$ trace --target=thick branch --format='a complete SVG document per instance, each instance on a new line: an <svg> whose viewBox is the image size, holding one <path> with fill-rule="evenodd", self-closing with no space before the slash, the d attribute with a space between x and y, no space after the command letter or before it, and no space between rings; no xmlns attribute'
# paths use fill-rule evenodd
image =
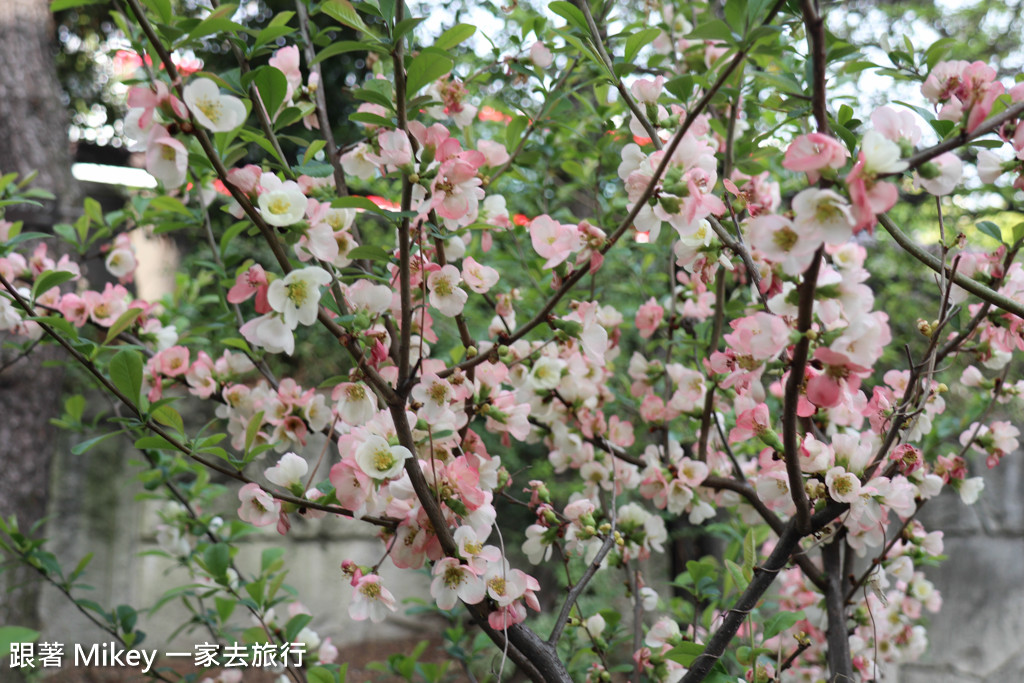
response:
<svg viewBox="0 0 1024 683"><path fill-rule="evenodd" d="M785 461L791 495L797 508L796 521L801 532L807 533L810 509L799 461L799 448L797 432L797 407L804 379L809 350L810 340L807 334L811 327L813 319L814 296L824 247L819 247L814 256L811 264L804 274L800 293L797 331L802 335L794 348L789 375L785 390L783 416L783 439Z"/></svg>

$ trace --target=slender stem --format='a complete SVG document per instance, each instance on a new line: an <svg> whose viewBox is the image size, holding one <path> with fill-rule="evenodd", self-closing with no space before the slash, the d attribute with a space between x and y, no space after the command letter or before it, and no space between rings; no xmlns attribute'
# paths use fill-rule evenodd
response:
<svg viewBox="0 0 1024 683"><path fill-rule="evenodd" d="M511 153L508 160L494 171L482 186L485 190L510 168L524 148L527 142L540 123L546 116L547 112L554 103L563 96L565 84L570 76L578 65L578 60L572 59L559 78L549 91L549 95L537 116L530 121L515 149ZM552 98L551 93L555 94Z"/></svg>
<svg viewBox="0 0 1024 683"><path fill-rule="evenodd" d="M340 160L340 154L336 143L328 114L321 67L319 63L314 63L316 55L309 28L309 16L306 4L303 0L295 0L298 21L300 32L303 38L303 50L310 73L317 76L317 87L314 94L315 109L321 135L325 142L326 152L332 166L335 183L339 195L344 196L349 194ZM352 225L353 234L357 242L361 242L356 226Z"/></svg>
<svg viewBox="0 0 1024 683"><path fill-rule="evenodd" d="M606 50L600 31L591 12L589 0L575 0L577 4L583 13L598 53L612 77L613 83L629 109L646 131L656 149L661 150L662 144L656 129L652 124L643 110L639 107L629 91L624 85L621 79L615 74L613 62Z"/></svg>
<svg viewBox="0 0 1024 683"><path fill-rule="evenodd" d="M571 588L559 614L547 642L552 645L557 644L567 623L572 608L593 577L600 568L604 559L615 544L615 532L613 523L613 528L606 537L597 554L577 583Z"/></svg>
<svg viewBox="0 0 1024 683"><path fill-rule="evenodd" d="M975 139L998 129L1005 123L1018 119L1024 112L1024 102L1018 102L997 115L985 121L974 130L969 133L965 131L954 137L943 141L931 147L918 152L904 160L908 165L908 170L914 169L936 157L948 151L958 148ZM902 175L903 171L879 175L879 178L898 175Z"/></svg>

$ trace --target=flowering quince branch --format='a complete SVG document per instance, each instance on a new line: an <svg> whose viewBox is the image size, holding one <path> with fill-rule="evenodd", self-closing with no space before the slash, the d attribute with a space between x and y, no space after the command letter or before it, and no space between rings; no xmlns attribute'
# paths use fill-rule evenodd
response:
<svg viewBox="0 0 1024 683"><path fill-rule="evenodd" d="M924 647L922 610L936 611L941 599L915 565L941 553L941 534L925 532L915 513L947 485L973 503L982 483L968 476L967 459L982 456L991 468L1017 448L1018 429L991 411L1024 395L1024 382L1007 383L1009 364L1024 346L1019 310L1024 293L1017 234L995 253L975 253L946 238L944 202L936 199L942 245L938 259L907 238L886 215L901 195L889 178L912 172L919 187L939 198L955 190L963 163L948 151L994 132L1015 149L1017 161L980 157L977 167L984 183L1023 169L1022 87L1005 90L984 63L939 62L921 88L948 133L961 126L957 145L914 153L922 133L909 113L881 106L859 132L841 110L830 125L825 86L850 77L825 51L824 18L814 0L787 6L785 21L806 26L807 57L773 23L785 5L736 7L695 30L675 6L654 4L637 20L623 7L625 62L614 64L603 36L605 17L584 2L555 4L566 26L526 22L512 52L475 71L473 54L453 47L475 27L460 25L418 50L405 3L297 3L298 30L275 18L274 29L304 45L260 46L257 32L225 31L250 75L266 60L287 77L287 103L305 106L308 150L325 149L332 167L315 178L287 165L283 146L294 142L261 86L246 90L253 109L206 78L182 79L161 33L188 49L191 25L126 0L165 70L131 92L128 128L138 131L167 195L129 214L135 224L157 223L174 208L202 230L214 257L202 272L234 284L211 319L246 339L203 340L165 324L186 317L131 298L126 287L137 264L124 235L100 247L116 286L60 292L81 271L16 241L19 227L0 222L0 329L54 338L123 406L122 432L155 434L136 441L154 468L168 460L206 476L192 461L241 483L236 525L274 526L285 535L298 517L345 516L380 525L381 557L372 567L344 560L341 577L351 584L350 617L380 621L398 605L380 573L387 558L399 569L430 569L432 602L449 618L457 606L533 681L609 681L615 668L632 668L634 681L699 681L712 673L764 683L788 668L808 679L874 680L882 665L916 657ZM937 317L910 330L868 284L869 245L855 236L879 223L938 276ZM335 53L320 22L330 17L364 37L346 44L389 59L367 59L357 142L338 149L326 107L320 62ZM674 581L692 600L659 603L648 560L670 539L666 519L739 540L720 557L693 558ZM759 112L765 63L811 74L812 134L793 117L771 130ZM547 642L527 625L527 611L558 590L515 567L509 504L532 516L520 549L532 565L559 554L566 573ZM261 580L208 570L233 537L185 532L179 525L173 553L214 578L220 597L236 603ZM214 445L227 434L188 437L170 391L209 400L240 458ZM198 186L214 177L224 185L236 222L218 243L219 213L175 197L189 178ZM596 117L564 126L569 80L586 59L600 71L589 105ZM346 351L303 365L302 383L270 362L320 343L305 327L323 327ZM990 402L956 439L932 427L952 399L979 406L987 390ZM598 572L624 569L626 592L604 605L624 619L596 611L590 598ZM94 210L89 223L58 230L84 254L114 229ZM254 225L273 253L274 273L227 245ZM285 630L262 602L254 613L263 635L289 643L308 638ZM277 141L258 162L229 170L259 131ZM881 367L896 333L924 336L906 345L906 369ZM947 391L951 354L969 364L960 380L978 397ZM181 485L169 493L195 521L206 502ZM564 218L577 192L594 209L592 219ZM533 111L523 93L543 93L538 115L510 120L501 110ZM211 164L188 165L187 136L194 136ZM284 454L253 476L254 460L270 448ZM520 501L512 481L522 471L537 472ZM317 456L298 453L317 432L328 440ZM565 300L589 273L589 299ZM750 646L727 650L745 623ZM244 350L210 358L215 341ZM672 226L672 254L665 254L664 223ZM563 70L550 88L555 52ZM998 97L1009 109L988 118ZM973 316L953 333L961 309ZM614 660L629 647L632 665ZM618 355L636 348L625 369ZM608 100L605 80L622 96ZM264 378L244 379L256 364Z"/></svg>
<svg viewBox="0 0 1024 683"><path fill-rule="evenodd" d="M951 277L954 283L992 305L1018 317L1024 320L1024 304L1000 293L979 282L960 273L947 272L947 276ZM901 230L891 218L884 214L879 214L878 219L883 227L904 250L937 273L943 272L942 261L925 250Z"/></svg>

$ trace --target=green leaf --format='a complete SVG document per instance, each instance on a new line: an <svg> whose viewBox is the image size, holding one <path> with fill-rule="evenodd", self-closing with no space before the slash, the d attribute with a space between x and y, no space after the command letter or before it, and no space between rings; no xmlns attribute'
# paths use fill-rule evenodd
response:
<svg viewBox="0 0 1024 683"><path fill-rule="evenodd" d="M226 569L230 566L230 549L226 543L218 543L208 547L203 554L203 560L209 573L216 579L226 578Z"/></svg>
<svg viewBox="0 0 1024 683"><path fill-rule="evenodd" d="M745 575L754 568L756 557L756 544L754 534L754 528L749 528L745 536L743 542L743 566Z"/></svg>
<svg viewBox="0 0 1024 683"><path fill-rule="evenodd" d="M374 35L359 15L351 3L347 0L328 0L321 6L321 11L333 18L340 23L370 35Z"/></svg>
<svg viewBox="0 0 1024 683"><path fill-rule="evenodd" d="M731 43L734 42L733 32L730 28L724 21L716 19L699 25L693 29L687 38L692 38L712 40L719 40Z"/></svg>
<svg viewBox="0 0 1024 683"><path fill-rule="evenodd" d="M775 614L766 621L763 629L762 636L763 640L767 640L793 626L800 620L804 618L804 613L801 611L797 612L779 612Z"/></svg>
<svg viewBox="0 0 1024 683"><path fill-rule="evenodd" d="M568 24L582 31L585 35L589 35L590 31L585 16L581 10L571 3L561 0L557 0L548 4L548 8L553 12L564 18Z"/></svg>
<svg viewBox="0 0 1024 683"><path fill-rule="evenodd" d="M174 197L160 195L150 200L149 208L170 212L177 213L187 217L191 218L192 214L184 204L178 199Z"/></svg>
<svg viewBox="0 0 1024 683"><path fill-rule="evenodd" d="M1023 239L1024 239L1024 222L1020 222L1013 226L1011 231L1012 239L1012 243L1015 244Z"/></svg>
<svg viewBox="0 0 1024 683"><path fill-rule="evenodd" d="M146 450L150 449L157 450L177 450L177 448L162 436L145 436L138 439L134 443L134 447L140 450Z"/></svg>
<svg viewBox="0 0 1024 683"><path fill-rule="evenodd" d="M215 600L216 611L221 622L227 622L234 610L237 604L238 604L236 600L217 596Z"/></svg>
<svg viewBox="0 0 1024 683"><path fill-rule="evenodd" d="M366 197L356 196L348 196L335 199L331 201L331 208L353 208L362 209L383 214L383 210Z"/></svg>
<svg viewBox="0 0 1024 683"><path fill-rule="evenodd" d="M265 573L279 569L284 565L282 559L285 554L284 548L268 548L263 550L261 557L261 573Z"/></svg>
<svg viewBox="0 0 1024 683"><path fill-rule="evenodd" d="M187 34L185 40L192 40L220 32L245 32L245 27L229 19L237 9L237 5L231 4L226 4L218 7Z"/></svg>
<svg viewBox="0 0 1024 683"><path fill-rule="evenodd" d="M475 34L477 27L467 24L457 24L445 32L434 42L434 47L443 50L448 50L460 44Z"/></svg>
<svg viewBox="0 0 1024 683"><path fill-rule="evenodd" d="M428 48L421 51L419 55L412 60L407 69L407 95L411 96L430 83L449 73L453 67L454 62L444 51L434 48Z"/></svg>
<svg viewBox="0 0 1024 683"><path fill-rule="evenodd" d="M371 51L383 54L387 53L381 46L361 41L341 41L332 44L321 50L313 60L311 65L314 65L332 57L343 53L363 51Z"/></svg>
<svg viewBox="0 0 1024 683"><path fill-rule="evenodd" d="M107 0L53 0L50 7L50 12L53 13L81 6L99 4L104 2Z"/></svg>
<svg viewBox="0 0 1024 683"><path fill-rule="evenodd" d="M310 162L320 150L322 150L326 144L326 141L322 139L317 139L312 142L306 150L303 156L303 164Z"/></svg>
<svg viewBox="0 0 1024 683"><path fill-rule="evenodd" d="M672 79L666 82L664 87L670 93L678 98L681 102L687 102L693 94L695 81L692 75L684 75Z"/></svg>
<svg viewBox="0 0 1024 683"><path fill-rule="evenodd" d="M182 418L178 412L171 406L165 404L153 411L151 415L155 421L163 425L170 427L175 430L180 434L184 434L184 426Z"/></svg>
<svg viewBox="0 0 1024 683"><path fill-rule="evenodd" d="M253 80L271 118L277 113L287 94L287 77L278 69L271 66L265 66L256 70L257 72Z"/></svg>
<svg viewBox="0 0 1024 683"><path fill-rule="evenodd" d="M416 27L420 23L425 19L421 17L411 17L405 19L397 24L394 29L392 35L392 41L397 44L402 38Z"/></svg>
<svg viewBox="0 0 1024 683"><path fill-rule="evenodd" d="M529 119L525 116L520 115L515 117L508 125L505 135L505 141L506 147L510 150L516 149L520 142L523 133L529 123Z"/></svg>
<svg viewBox="0 0 1024 683"><path fill-rule="evenodd" d="M979 231L991 237L999 242L1003 242L1001 231L998 225L990 221L981 221L976 224Z"/></svg>
<svg viewBox="0 0 1024 683"><path fill-rule="evenodd" d="M80 455L86 452L98 444L114 436L121 434L124 430L120 430L91 438L72 447L70 452L74 455Z"/></svg>
<svg viewBox="0 0 1024 683"><path fill-rule="evenodd" d="M108 330L104 343L104 345L108 344L120 334L131 327L139 316L143 312L143 308L130 308L115 321Z"/></svg>
<svg viewBox="0 0 1024 683"><path fill-rule="evenodd" d="M656 39L661 32L660 29L652 27L635 32L626 39L624 59L627 63L631 63L642 48Z"/></svg>
<svg viewBox="0 0 1024 683"><path fill-rule="evenodd" d="M111 380L117 389L135 404L139 402L142 384L143 372L143 363L141 354L137 351L132 349L122 349L116 353L110 363L109 371Z"/></svg>
<svg viewBox="0 0 1024 683"><path fill-rule="evenodd" d="M59 270L57 271L45 271L33 284L31 294L33 302L40 295L52 289L77 276L69 271Z"/></svg>
<svg viewBox="0 0 1024 683"><path fill-rule="evenodd" d="M6 659L8 655L12 652L14 644L27 643L31 643L39 638L40 632L28 628L16 626L2 626L0 629L0 658ZM6 661L4 665L6 669Z"/></svg>
<svg viewBox="0 0 1024 683"><path fill-rule="evenodd" d="M287 642L293 641L301 630L312 621L312 615L306 614L297 614L290 619L285 626L284 637Z"/></svg>
<svg viewBox="0 0 1024 683"><path fill-rule="evenodd" d="M248 452L251 448L258 434L263 419L264 411L260 411L251 417L247 425L246 429L244 447L244 451Z"/></svg>
<svg viewBox="0 0 1024 683"><path fill-rule="evenodd" d="M336 683L336 679L332 673L327 669L320 666L311 668L307 671L306 676L308 683Z"/></svg>
<svg viewBox="0 0 1024 683"><path fill-rule="evenodd" d="M690 667L696 658L704 652L705 646L701 644L690 642L683 642L674 647L663 656L686 667Z"/></svg>

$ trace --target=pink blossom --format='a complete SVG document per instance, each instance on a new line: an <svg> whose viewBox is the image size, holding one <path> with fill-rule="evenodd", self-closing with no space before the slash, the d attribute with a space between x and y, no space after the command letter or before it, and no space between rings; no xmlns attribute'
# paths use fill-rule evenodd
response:
<svg viewBox="0 0 1024 683"><path fill-rule="evenodd" d="M640 306L637 312L635 322L636 327L642 338L648 338L652 336L661 322L664 316L664 310L652 296L647 302Z"/></svg>
<svg viewBox="0 0 1024 683"><path fill-rule="evenodd" d="M462 280L461 275L456 267L452 265L446 265L439 270L432 272L427 279L430 304L445 316L453 317L461 313L469 296L459 285Z"/></svg>
<svg viewBox="0 0 1024 683"><path fill-rule="evenodd" d="M496 269L478 263L473 257L468 256L463 260L462 277L471 290L477 293L485 293L491 289L499 280L499 274Z"/></svg>
<svg viewBox="0 0 1024 683"><path fill-rule="evenodd" d="M238 513L240 518L256 526L266 526L277 523L281 512L280 502L276 500L256 483L248 483L241 488L238 495L241 503Z"/></svg>
<svg viewBox="0 0 1024 683"><path fill-rule="evenodd" d="M560 224L545 214L532 219L529 228L531 241L537 254L547 259L543 268L553 268L567 259L570 253L575 250L577 233L575 226Z"/></svg>
<svg viewBox="0 0 1024 683"><path fill-rule="evenodd" d="M789 170L807 173L811 182L816 182L820 175L819 171L825 168L839 169L845 164L850 152L836 139L821 133L811 133L796 138L787 148L782 165Z"/></svg>
<svg viewBox="0 0 1024 683"><path fill-rule="evenodd" d="M553 56L551 52L543 42L537 40L530 48L530 59L537 68L544 69L548 68L553 62Z"/></svg>
<svg viewBox="0 0 1024 683"><path fill-rule="evenodd" d="M759 312L755 314L731 321L731 325L734 331L723 336L727 343L739 353L750 356L757 360L768 360L774 357L789 344L790 329L782 318L765 312Z"/></svg>
<svg viewBox="0 0 1024 683"><path fill-rule="evenodd" d="M356 579L353 584L354 588L352 600L348 609L350 617L357 621L362 621L368 618L375 623L379 623L383 621L389 611L394 612L396 608L396 600L389 590L383 586L379 575L369 574Z"/></svg>
<svg viewBox="0 0 1024 683"><path fill-rule="evenodd" d="M461 564L456 558L446 557L435 563L432 573L435 577L431 584L431 594L435 599L439 608L443 610L451 610L460 599L468 604L477 604L483 600L485 593L484 581L467 565Z"/></svg>

